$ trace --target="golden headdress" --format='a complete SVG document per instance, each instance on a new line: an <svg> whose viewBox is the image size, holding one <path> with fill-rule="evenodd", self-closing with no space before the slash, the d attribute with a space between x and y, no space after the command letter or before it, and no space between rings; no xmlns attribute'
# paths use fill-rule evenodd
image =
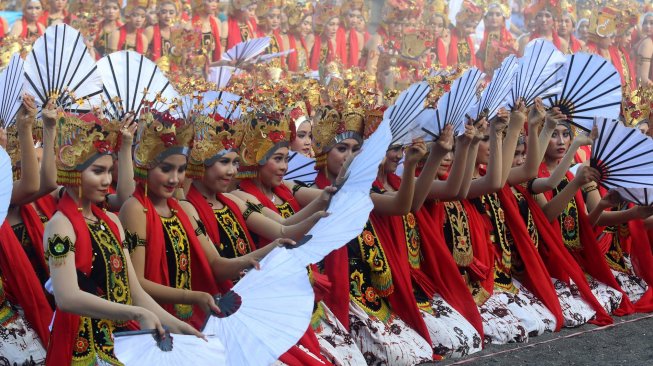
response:
<svg viewBox="0 0 653 366"><path fill-rule="evenodd" d="M616 9L609 7L603 7L602 9L593 11L589 23L588 33L590 37L596 39L596 37L603 38L612 36L616 34L617 20L618 12Z"/></svg>
<svg viewBox="0 0 653 366"><path fill-rule="evenodd" d="M653 109L653 88L649 87L639 87L627 95L624 95L623 112L626 126L636 127L639 124L644 122L648 123L649 118L651 113L651 109Z"/></svg>
<svg viewBox="0 0 653 366"><path fill-rule="evenodd" d="M275 8L282 9L284 5L284 4L283 0L263 0L257 2L256 14L258 17L262 17L264 16L273 9ZM260 21L263 20L259 18L259 22Z"/></svg>
<svg viewBox="0 0 653 366"><path fill-rule="evenodd" d="M340 8L335 1L328 0L328 1L319 1L315 7L314 18L314 28L317 34L321 34L325 26L331 19L335 18L339 18L340 14Z"/></svg>
<svg viewBox="0 0 653 366"><path fill-rule="evenodd" d="M299 100L287 108L286 113L289 120L291 135L290 140L291 142L295 139L296 135L297 129L302 123L307 122L311 122L307 109L305 101Z"/></svg>
<svg viewBox="0 0 653 366"><path fill-rule="evenodd" d="M408 22L412 19L420 18L424 7L424 0L390 0L386 2L384 12L384 23L403 23Z"/></svg>
<svg viewBox="0 0 653 366"><path fill-rule="evenodd" d="M456 24L469 23L467 22L473 21L477 23L480 22L485 12L484 8L485 4L478 0L474 1L468 0L464 0L462 6L459 11L456 15Z"/></svg>
<svg viewBox="0 0 653 366"><path fill-rule="evenodd" d="M66 186L79 186L81 182L81 172L100 156L113 154L119 149L120 123L116 121L110 121L106 119L101 119L91 113L81 115L65 115L58 118L57 125L57 135L55 143L57 174L57 183Z"/></svg>
<svg viewBox="0 0 653 366"><path fill-rule="evenodd" d="M366 23L369 19L369 10L364 0L351 0L344 3L341 8L341 13L343 17L346 17L350 11L360 11Z"/></svg>
<svg viewBox="0 0 653 366"><path fill-rule="evenodd" d="M293 1L291 2L287 2L284 8L284 12L286 15L288 24L290 28L294 28L300 25L303 19L310 15L312 15L314 11L312 3L308 1L306 2Z"/></svg>
<svg viewBox="0 0 653 366"><path fill-rule="evenodd" d="M564 7L569 5L566 1L556 0L538 0L532 4L524 9L524 15L526 19L533 19L538 13L542 11L546 11L550 12L555 19L560 19L563 14L567 11Z"/></svg>
<svg viewBox="0 0 653 366"><path fill-rule="evenodd" d="M135 178L141 180L147 179L147 172L168 156L176 154L188 155L193 138L194 132L193 124L172 116L169 110L164 112L160 112L146 107L140 117L138 131L136 139L137 143L134 150L134 162Z"/></svg>
<svg viewBox="0 0 653 366"><path fill-rule="evenodd" d="M314 117L315 127L313 130L313 146L317 159L317 165L326 161L326 155L331 149L335 145L347 139L353 138L362 143L365 116L365 112L362 108L351 107L347 108L341 112L331 106L321 106L316 112Z"/></svg>
<svg viewBox="0 0 653 366"><path fill-rule="evenodd" d="M445 28L448 27L449 22L448 13L449 13L448 2L444 0L433 0L426 3L425 9L423 13L423 22L428 25L432 24L435 17L440 17L444 20L444 24Z"/></svg>
<svg viewBox="0 0 653 366"><path fill-rule="evenodd" d="M150 6L151 1L149 0L128 0L126 5L124 9L124 13L127 14L131 13L131 12L137 8L148 9Z"/></svg>
<svg viewBox="0 0 653 366"><path fill-rule="evenodd" d="M201 179L204 174L205 168L211 166L221 157L225 154L232 151L237 151L242 139L242 133L239 131L242 124L226 119L217 113L198 116L194 119L194 137L191 151L189 157L187 172L188 177L194 179Z"/></svg>
<svg viewBox="0 0 653 366"><path fill-rule="evenodd" d="M501 12L505 19L509 19L511 16L511 12L510 1L500 0L496 1L490 1L485 10L485 14L487 14L490 10L495 8L499 10Z"/></svg>
<svg viewBox="0 0 653 366"><path fill-rule="evenodd" d="M618 13L616 18L620 20L616 23L616 34L619 36L629 34L633 27L637 26L639 19L639 11L638 4L631 1L622 0L624 1L616 1L614 2L616 6L614 7Z"/></svg>
<svg viewBox="0 0 653 366"><path fill-rule="evenodd" d="M252 178L257 175L258 167L265 164L268 159L277 149L289 146L291 133L288 119L280 109L270 104L265 104L247 112L242 118L243 139L240 148L241 165L239 169L238 178Z"/></svg>
<svg viewBox="0 0 653 366"><path fill-rule="evenodd" d="M21 151L20 143L19 142L17 125L15 123L7 127L5 132L7 140L6 147L6 151L10 157L12 165L12 169L14 180L20 179L21 173L20 161ZM38 144L42 142L43 130L43 124L41 119L37 119L32 129L32 138L35 144Z"/></svg>

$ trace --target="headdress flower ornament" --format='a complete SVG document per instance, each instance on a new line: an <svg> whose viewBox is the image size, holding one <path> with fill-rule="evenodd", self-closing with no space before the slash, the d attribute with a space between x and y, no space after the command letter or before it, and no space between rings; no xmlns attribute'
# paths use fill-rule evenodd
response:
<svg viewBox="0 0 653 366"><path fill-rule="evenodd" d="M313 146L317 159L316 168L323 167L326 162L326 155L335 145L347 139L353 138L362 144L365 115L365 111L361 108L353 107L349 107L341 112L331 106L324 106L317 110L315 116L315 127L313 130Z"/></svg>
<svg viewBox="0 0 653 366"><path fill-rule="evenodd" d="M335 1L329 0L325 1L321 1L316 4L314 16L314 28L317 34L321 34L324 28L329 21L334 18L339 18L340 14L340 8Z"/></svg>
<svg viewBox="0 0 653 366"><path fill-rule="evenodd" d="M278 108L271 105L260 105L248 112L243 116L242 129L243 138L240 149L241 164L239 169L238 178L250 178L255 177L259 166L264 165L269 158L277 149L289 146L291 132L288 119Z"/></svg>
<svg viewBox="0 0 653 366"><path fill-rule="evenodd" d="M151 109L147 105L140 118L134 153L134 161L135 177L144 181L147 177L147 172L168 156L176 154L188 155L191 145L193 137L193 124L173 116L169 111L161 112Z"/></svg>
<svg viewBox="0 0 653 366"><path fill-rule="evenodd" d="M119 121L112 121L105 119L101 119L91 113L81 115L67 114L60 116L57 122L57 135L55 143L57 174L58 183L65 186L79 186L81 182L81 172L98 158L104 155L113 155L120 147L120 125Z"/></svg>
<svg viewBox="0 0 653 366"><path fill-rule="evenodd" d="M237 151L242 141L242 135L241 130L242 124L223 117L217 113L199 116L194 119L194 133L193 146L190 153L187 174L191 179L201 179L204 174L205 168L212 165L225 154L232 151Z"/></svg>
<svg viewBox="0 0 653 366"><path fill-rule="evenodd" d="M284 8L284 12L286 15L288 24L290 28L294 28L300 25L300 24L304 18L314 13L313 4L309 1L304 2L298 1L293 1L286 4Z"/></svg>
<svg viewBox="0 0 653 366"><path fill-rule="evenodd" d="M629 126L634 127L643 122L648 123L651 111L653 108L653 88L649 87L641 87L641 86L629 94L624 96L624 100L622 108L625 121L625 124Z"/></svg>

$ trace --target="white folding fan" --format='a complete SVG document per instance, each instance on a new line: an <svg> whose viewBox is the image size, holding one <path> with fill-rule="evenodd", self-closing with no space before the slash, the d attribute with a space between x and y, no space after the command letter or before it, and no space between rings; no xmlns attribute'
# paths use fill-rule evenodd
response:
<svg viewBox="0 0 653 366"><path fill-rule="evenodd" d="M276 58L284 57L296 51L294 50L296 49L291 49L280 52L260 55L256 60L257 63L266 63Z"/></svg>
<svg viewBox="0 0 653 366"><path fill-rule="evenodd" d="M413 132L420 132L412 128L414 120L424 108L425 100L431 89L427 82L419 82L412 85L400 94L395 103L384 112L384 119L389 120L390 129L393 137L392 144L397 144L406 145L411 143L414 138L419 137L420 133L417 135Z"/></svg>
<svg viewBox="0 0 653 366"><path fill-rule="evenodd" d="M15 118L22 102L21 94L24 82L23 61L18 54L14 54L11 59L7 67L0 74L0 125L5 129L15 122Z"/></svg>
<svg viewBox="0 0 653 366"><path fill-rule="evenodd" d="M207 337L207 342L193 335L167 334L165 340L160 340L155 330L139 330L141 331L114 332L114 352L117 359L127 366L156 366L173 365L177 366L224 365L226 354L224 345L216 337Z"/></svg>
<svg viewBox="0 0 653 366"><path fill-rule="evenodd" d="M270 37L261 37L242 42L237 44L223 54L222 59L228 61L235 61L235 66L250 60L262 53L270 44Z"/></svg>
<svg viewBox="0 0 653 366"><path fill-rule="evenodd" d="M620 75L611 63L600 56L586 53L578 53L567 56L567 73L564 79L562 93L542 99L546 107L558 107L567 117L569 122L586 131L590 131L593 125L594 117L599 116L609 119L618 119L621 111L622 96Z"/></svg>
<svg viewBox="0 0 653 366"><path fill-rule="evenodd" d="M0 226L6 218L10 204L13 186L12 164L9 156L5 150L0 146Z"/></svg>
<svg viewBox="0 0 653 366"><path fill-rule="evenodd" d="M28 55L24 64L24 69L26 81L24 90L35 97L37 106L41 107L47 103L50 98L56 98L56 104L67 111L82 113L90 111L92 107L100 105L99 96L102 91L102 82L94 60L89 54L82 35L76 29L64 24L59 24L47 28L44 34L35 41L32 51Z"/></svg>
<svg viewBox="0 0 653 366"><path fill-rule="evenodd" d="M240 307L232 314L227 313L225 317L210 316L202 331L206 336L218 338L227 350L225 365L230 366L250 365L255 366L272 364L301 338L309 327L314 305L314 295L305 266L285 248L279 247L271 251L260 263L260 270L251 270L233 287L232 292L240 296L241 302Z"/></svg>
<svg viewBox="0 0 653 366"><path fill-rule="evenodd" d="M646 206L653 205L653 188L624 188L620 187L615 189L616 192L618 192L622 199L633 203L637 205Z"/></svg>
<svg viewBox="0 0 653 366"><path fill-rule="evenodd" d="M418 119L421 125L419 127L430 136L432 140L437 140L441 131L447 123L454 126L454 133L458 135L464 132L465 118L469 111L474 108L477 102L477 91L479 83L484 75L481 71L476 68L470 68L459 78L454 81L449 92L445 93L438 101L437 108L433 111L426 112L434 114L433 118L428 118L422 117Z"/></svg>
<svg viewBox="0 0 653 366"><path fill-rule="evenodd" d="M537 97L545 97L557 94L562 90L562 79L565 69L565 56L549 41L542 39L537 39L528 43L525 49L524 54L519 60L515 80L510 99L509 106L511 110L521 97L527 106L531 106Z"/></svg>
<svg viewBox="0 0 653 366"><path fill-rule="evenodd" d="M518 60L513 54L504 59L501 65L494 73L491 81L483 91L477 107L472 115L475 120L481 115L485 116L490 121L502 107L507 107L511 93L515 76L518 69Z"/></svg>
<svg viewBox="0 0 653 366"><path fill-rule="evenodd" d="M131 51L119 51L106 56L97 62L98 70L102 76L103 88L103 97L105 101L104 112L107 116L120 120L128 113L133 113L138 117L145 104L152 103L151 108L160 111L165 111L171 102L179 97L170 82L156 64L139 53Z"/></svg>
<svg viewBox="0 0 653 366"><path fill-rule="evenodd" d="M602 176L599 183L608 188L653 188L653 150L653 140L641 133L638 129L627 127L617 121L598 117L596 122L599 134L593 144L590 165L598 170Z"/></svg>
<svg viewBox="0 0 653 366"><path fill-rule="evenodd" d="M377 129L364 143L359 154L353 160L345 173L345 180L331 200L327 209L330 215L319 220L307 234L304 242L290 250L305 265L319 262L332 251L340 248L360 234L363 230L373 206L370 196L370 190L378 172L378 168L382 161L391 142L392 137L388 120L383 120Z"/></svg>
<svg viewBox="0 0 653 366"><path fill-rule="evenodd" d="M293 150L289 155L288 162L288 170L284 176L284 180L294 181L298 181L305 185L312 186L317 175L317 170L315 170L315 159L306 156Z"/></svg>
<svg viewBox="0 0 653 366"><path fill-rule="evenodd" d="M224 89L228 84L232 76L240 74L242 70L229 66L221 66L217 67L210 67L207 79L209 81L216 84L218 89Z"/></svg>

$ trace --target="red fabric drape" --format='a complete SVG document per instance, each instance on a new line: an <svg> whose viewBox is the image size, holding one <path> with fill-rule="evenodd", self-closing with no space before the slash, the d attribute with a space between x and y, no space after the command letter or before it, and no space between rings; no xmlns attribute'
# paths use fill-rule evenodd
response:
<svg viewBox="0 0 653 366"><path fill-rule="evenodd" d="M556 31L552 32L552 42L557 49L562 51L561 48L561 40ZM537 32L533 32L531 35L529 40L533 40L535 39L542 38L544 37Z"/></svg>
<svg viewBox="0 0 653 366"><path fill-rule="evenodd" d="M457 29L453 29L451 32L449 49L447 61L447 65L456 65L460 63L459 59L458 50L458 42L461 37ZM477 66L477 62L475 53L474 48L474 44L471 36L466 36L466 43L468 44L470 51L470 66Z"/></svg>
<svg viewBox="0 0 653 366"><path fill-rule="evenodd" d="M575 196L576 203L578 208L578 219L580 240L582 245L582 250L571 252L571 254L583 270L599 281L613 288L618 290L623 294L623 298L619 308L613 313L619 317L634 312L633 306L627 295L621 288L612 274L603 255L600 251L594 232L593 228L589 221L581 192L579 190ZM540 167L538 177L548 177L550 174L544 163ZM544 193L548 201L553 198L553 191L548 191ZM558 230L562 230L557 220L552 223ZM567 171L567 178L569 181L573 180L573 175Z"/></svg>
<svg viewBox="0 0 653 366"><path fill-rule="evenodd" d="M490 32L486 29L484 32L484 36L479 47L479 55L483 55L483 60L478 60L478 66L482 71L486 71L487 55L487 46L494 48L493 54L499 58L497 65L497 67L507 54L515 54L517 53L514 47L515 39L506 27L501 27L498 44L492 44L488 45Z"/></svg>
<svg viewBox="0 0 653 366"><path fill-rule="evenodd" d="M348 39L349 47L347 61L347 68L355 67L359 66L359 59L360 47L359 43L358 34L355 29L351 28L348 31L341 27L339 31L345 32ZM363 35L365 45L369 40L370 36L369 32L365 31Z"/></svg>
<svg viewBox="0 0 653 366"><path fill-rule="evenodd" d="M47 365L68 365L71 363L72 353L78 330L80 317L75 314L65 312L57 308L49 344L46 362ZM59 200L58 210L66 216L74 229L76 238L75 245L75 264L77 269L88 276L90 275L93 256L93 252L90 233L82 214L78 209L77 203L66 192L63 197ZM92 212L99 219L105 222L117 240L122 241L118 227L104 212L104 211L95 205L91 205Z"/></svg>
<svg viewBox="0 0 653 366"><path fill-rule="evenodd" d="M144 193L143 185L138 184L134 196L147 211L146 217L147 247L144 276L149 280L162 285L173 287L175 285L169 283L168 263L166 257L166 247L163 227L159 216L151 201ZM191 282L191 290L207 292L212 295L225 292L230 288L215 282L213 274L198 238L188 217L175 199L171 198L167 200L168 208L175 211L178 218L183 227L189 241ZM188 323L199 329L204 323L206 315L200 307L193 305L193 314ZM164 304L163 307L174 315L173 304Z"/></svg>
<svg viewBox="0 0 653 366"><path fill-rule="evenodd" d="M521 217L516 199L509 186L505 185L497 194L505 214L505 221L521 259L523 261L525 270L522 280L525 286L536 295L539 300L552 312L556 319L556 331L559 331L564 323L561 306L554 287L550 279L551 277L546 268L535 246Z"/></svg>
<svg viewBox="0 0 653 366"><path fill-rule="evenodd" d="M0 39L4 37L5 35L5 27L7 24L6 20L4 18L0 17Z"/></svg>
<svg viewBox="0 0 653 366"><path fill-rule="evenodd" d="M443 40L441 38L437 38L436 43L436 51L437 61L440 68L445 68L448 66L447 51L446 47Z"/></svg>
<svg viewBox="0 0 653 366"><path fill-rule="evenodd" d="M23 18L21 22L22 27L20 37L22 39L26 39L28 35L29 31L27 21ZM42 24L37 21L36 23L38 35L40 36L44 34L44 28Z"/></svg>
<svg viewBox="0 0 653 366"><path fill-rule="evenodd" d="M294 49L295 51L287 56L288 70L294 72L299 70L299 62L298 55L300 51L297 45L297 40L293 34L288 34L289 45L290 49ZM306 52L305 48L304 43L300 41L300 45Z"/></svg>
<svg viewBox="0 0 653 366"><path fill-rule="evenodd" d="M612 324L613 320L601 305L591 291L588 283L583 271L564 246L560 231L555 228L547 219L544 213L539 205L525 188L520 185L513 187L520 192L525 198L527 202L540 238L538 251L551 276L570 285L570 278L576 284L583 299L592 306L596 313L596 318L590 322L601 326Z"/></svg>
<svg viewBox="0 0 653 366"><path fill-rule="evenodd" d="M221 57L221 45L220 32L218 23L217 19L213 16L209 16L209 21L212 34L215 41L214 48L215 46L212 56L211 61L214 62L220 61ZM199 16L195 16L192 20L194 26L200 29L202 28L202 20Z"/></svg>
<svg viewBox="0 0 653 366"><path fill-rule="evenodd" d="M628 223L630 233L630 247L629 249L631 261L635 274L646 281L647 284L653 284L653 254L647 238L647 232L642 219L632 220ZM653 287L649 285L649 287L645 294L639 300L633 304L636 312L653 312ZM644 240L639 239L644 237Z"/></svg>
<svg viewBox="0 0 653 366"><path fill-rule="evenodd" d="M423 261L420 270L410 269L412 278L431 299L437 293L448 303L466 318L479 333L482 339L484 334L481 316L471 294L467 289L463 278L460 274L451 254L448 249L441 228L434 225L434 219L429 213L427 207L423 207L414 214L421 239L421 254ZM401 178L394 174L389 174L387 178L390 185L396 190L400 188Z"/></svg>
<svg viewBox="0 0 653 366"><path fill-rule="evenodd" d="M346 36L344 31L336 33L335 49L331 41L323 39L321 35L316 34L313 47L311 51L309 66L313 70L318 70L320 63L322 62L321 57L322 42L327 42L327 53L325 63L328 63L334 61L339 61L346 65L347 57Z"/></svg>
<svg viewBox="0 0 653 366"><path fill-rule="evenodd" d="M574 53L581 51L582 47L581 42L572 34L570 35L569 46L570 50Z"/></svg>
<svg viewBox="0 0 653 366"><path fill-rule="evenodd" d="M280 30L278 29L277 29L272 32L272 36L276 42L279 48L278 52L282 52L285 51L283 40L283 38ZM286 56L279 58L281 63L281 67L282 69L286 69ZM259 37L269 37L266 33L259 29L257 33L258 38ZM289 40L291 36L289 34ZM290 46L290 41L289 44Z"/></svg>
<svg viewBox="0 0 653 366"><path fill-rule="evenodd" d="M0 272L2 272L3 282L8 300L12 303L20 306L24 311L25 317L33 327L40 339L43 346L47 346L50 333L48 328L53 313L46 298L40 282L32 268L30 262L15 235L8 221L5 221L0 228Z"/></svg>
<svg viewBox="0 0 653 366"><path fill-rule="evenodd" d="M20 215L30 240L33 249L38 256L39 261L49 275L49 270L45 256L43 246L43 241L44 225L36 209L31 204L27 204L20 207ZM50 194L37 199L34 203L41 213L43 213L50 220L56 209L56 203Z"/></svg>
<svg viewBox="0 0 653 366"><path fill-rule="evenodd" d="M139 53L144 54L144 46L142 40L143 32L143 28L136 29L136 34L135 36L136 40L135 47L135 51ZM125 25L119 28L119 38L117 48L117 50L123 50L126 44L127 30Z"/></svg>
<svg viewBox="0 0 653 366"><path fill-rule="evenodd" d="M244 41L241 36L239 21L231 15L228 19L227 49L231 48L237 44ZM256 24L250 21L247 25L250 34L252 38L257 33L257 29Z"/></svg>
<svg viewBox="0 0 653 366"><path fill-rule="evenodd" d="M152 61L157 61L162 55L162 51L161 32L159 24L157 24L153 26L152 47L151 45L152 49L150 57L151 57Z"/></svg>
<svg viewBox="0 0 653 366"><path fill-rule="evenodd" d="M407 266L408 260L406 248L407 247L403 222L401 216L390 216L380 215L372 211L369 219L376 230L380 242L386 254L392 274L392 278L394 286L394 290L388 297L393 312L431 344L432 344L427 327L417 305L413 292L410 272ZM379 180L375 180L374 186L383 189L383 185Z"/></svg>

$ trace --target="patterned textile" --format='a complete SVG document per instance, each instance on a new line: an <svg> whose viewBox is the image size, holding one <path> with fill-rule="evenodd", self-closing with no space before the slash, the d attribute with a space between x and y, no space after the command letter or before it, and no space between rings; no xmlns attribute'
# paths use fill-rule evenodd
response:
<svg viewBox="0 0 653 366"><path fill-rule="evenodd" d="M429 332L430 337L433 344L434 353L445 358L460 358L478 352L482 350L482 341L480 336L474 327L457 311L443 299L440 295L436 294L430 302L431 309L425 311L420 309Z"/></svg>
<svg viewBox="0 0 653 366"><path fill-rule="evenodd" d="M617 290L606 285L602 283L590 276L586 274L586 276L588 279L588 283L592 292L603 308L611 315L620 305L623 294Z"/></svg>
<svg viewBox="0 0 653 366"><path fill-rule="evenodd" d="M46 351L41 344L38 336L31 326L24 318L22 314L22 310L16 308L5 301L0 306L0 313L10 316L0 322L0 365L45 365ZM3 297L2 279L0 277L0 298Z"/></svg>
<svg viewBox="0 0 653 366"><path fill-rule="evenodd" d="M570 285L562 281L552 278L553 283L562 309L564 320L564 327L577 327L586 323L594 317L596 313L592 308L582 297L577 287L572 281Z"/></svg>
<svg viewBox="0 0 653 366"><path fill-rule="evenodd" d="M410 366L431 361L433 352L427 341L400 319L394 316L385 323L369 315L356 303L350 300L350 333L355 342L364 355L367 365L374 366L384 366L388 365L399 366Z"/></svg>
<svg viewBox="0 0 653 366"><path fill-rule="evenodd" d="M319 317L317 326L314 329L319 341L321 353L335 366L351 366L364 365L366 362L363 355L354 342L352 337L341 323L333 314L324 302L318 302L316 313Z"/></svg>

